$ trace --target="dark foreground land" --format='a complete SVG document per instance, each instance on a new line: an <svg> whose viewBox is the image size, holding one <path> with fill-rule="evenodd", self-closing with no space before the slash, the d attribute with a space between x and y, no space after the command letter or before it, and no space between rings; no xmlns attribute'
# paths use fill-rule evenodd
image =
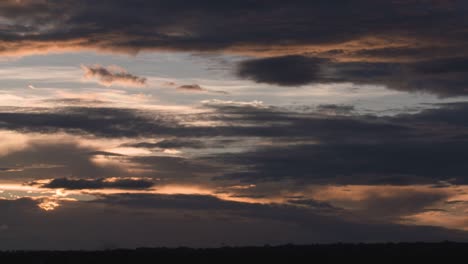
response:
<svg viewBox="0 0 468 264"><path fill-rule="evenodd" d="M141 248L132 250L78 251L16 251L0 252L0 263L58 263L62 264L71 263L133 263L137 264L144 263L179 263L177 261L183 261L183 263L246 263L262 261L261 263L346 263L417 263L468 263L468 243L457 243L445 242L439 243L360 244L343 244L298 246L290 245L270 247L241 247L237 248L227 247L212 249L201 249L179 248L174 249L162 248Z"/></svg>

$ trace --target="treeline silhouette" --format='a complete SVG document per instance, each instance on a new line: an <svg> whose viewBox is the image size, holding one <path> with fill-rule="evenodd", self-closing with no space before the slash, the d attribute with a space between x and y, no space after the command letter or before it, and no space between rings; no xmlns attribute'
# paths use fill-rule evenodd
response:
<svg viewBox="0 0 468 264"><path fill-rule="evenodd" d="M199 263L206 262L229 263L255 262L290 263L350 263L356 261L360 263L385 263L410 262L414 263L433 262L448 263L457 262L464 263L468 254L468 243L441 242L443 243L397 243L375 244L363 244L295 245L252 247L229 247L198 249L190 248L153 248L119 249L96 251L6 251L0 252L0 263L41 263L45 264L52 263L69 264L108 263L116 264L123 263L179 263L173 261L181 261L185 263L195 262Z"/></svg>

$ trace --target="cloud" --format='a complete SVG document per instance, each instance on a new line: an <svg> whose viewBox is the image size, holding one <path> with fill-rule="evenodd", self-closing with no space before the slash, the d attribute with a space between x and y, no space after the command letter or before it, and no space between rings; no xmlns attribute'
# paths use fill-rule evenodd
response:
<svg viewBox="0 0 468 264"><path fill-rule="evenodd" d="M122 86L128 86L141 87L146 85L146 78L141 77L128 73L125 69L115 66L104 67L99 65L89 66L82 65L81 68L83 69L85 78L90 79L96 78L99 84L103 85L108 87L113 85Z"/></svg>
<svg viewBox="0 0 468 264"><path fill-rule="evenodd" d="M201 86L195 84L193 85L182 85L178 87L177 88L177 89L186 91L197 92L205 91L206 90L201 87Z"/></svg>
<svg viewBox="0 0 468 264"><path fill-rule="evenodd" d="M357 84L365 84L382 85L392 89L409 92L424 92L436 94L442 97L467 95L468 91L466 88L468 80L465 76L468 71L468 59L464 58L438 59L427 58L418 62L344 62L328 60L314 57L296 55L290 56L265 58L242 61L238 65L237 74L240 78L249 79L259 83L264 83L285 86L297 86L318 83L338 83L349 82Z"/></svg>
<svg viewBox="0 0 468 264"><path fill-rule="evenodd" d="M414 192L406 192L402 191L400 192L396 192L390 196L376 193L371 194L366 201L362 205L364 213L373 218L377 218L389 220L393 218L400 219L405 216L425 211L439 202L443 202L448 198L448 194L434 192L434 193L412 191ZM409 203L404 201L412 201Z"/></svg>
<svg viewBox="0 0 468 264"><path fill-rule="evenodd" d="M465 3L453 1L445 5L440 5L438 1L412 1L403 3L399 1L380 2L361 0L352 3L344 2L337 5L320 1L310 2L298 0L290 3L274 0L264 4L244 0L233 3L214 3L208 0L204 0L197 4L188 4L180 0L174 1L163 0L134 3L128 0L116 2L108 0L98 3L86 0L79 5L70 0L53 3L38 1L2 1L0 14L9 21L2 35L2 44L8 52L46 49L48 45L56 49L63 48L100 49L133 51L146 50L235 50L272 53L291 53L300 49L317 52L343 49L347 54L355 49L402 48L404 44L418 47L424 44L429 47L433 40L445 40L437 45L446 49L451 45L460 46L466 39L456 31L466 23L463 15L467 7ZM360 42L362 46L357 48L350 41ZM239 21L238 15L243 15L246 19ZM429 11L424 13L420 12L422 7ZM427 27L426 21L431 21L431 27ZM358 10L353 8L356 6L363 6ZM375 13L383 13L378 18Z"/></svg>
<svg viewBox="0 0 468 264"><path fill-rule="evenodd" d="M467 240L467 233L427 226L411 226L427 224L466 230L466 217L456 217L467 209L463 201L466 197L468 142L468 103L424 105L430 109L411 114L383 116L352 105L330 104L303 106L271 106L260 101L251 101L258 91L250 91L240 100L207 100L183 113L149 109L104 107L124 97L113 93L110 101L99 101L73 96L59 102L90 107L1 107L0 128L23 137L7 136L1 148L0 173L4 181L35 182L35 186L21 185L20 191L2 184L0 198L29 197L12 201L0 199L0 218L4 219L0 249L66 248L93 249L112 242L124 247L151 246L218 246L222 243L241 244L431 240ZM398 91L431 93L442 97L467 95L468 66L467 3L462 1L413 0L409 1L312 1L219 1L203 0L195 2L176 0L134 1L126 0L78 1L0 0L0 56L21 56L45 53L87 51L134 54L141 52L196 52L204 57L214 53L243 55L229 60L241 61L234 70L238 77L259 83L292 87L323 83L382 86ZM115 66L83 65L84 77L105 86L146 86L146 79ZM199 84L166 83L162 86L191 93L189 97L207 97L208 93L222 93L204 82ZM31 100L48 90L30 88ZM50 209L56 207L54 211L45 212L38 207ZM39 87L48 87L43 79ZM235 90L245 90L236 84Z"/></svg>
<svg viewBox="0 0 468 264"><path fill-rule="evenodd" d="M258 183L266 181L286 181L290 180L315 184L335 183L340 184L392 184L401 185L437 183L439 181L450 181L456 184L466 184L467 180L463 173L468 167L461 160L462 156L468 154L463 150L467 147L466 143L448 143L434 142L431 146L426 142L422 143L406 141L368 144L364 143L347 144L343 143L260 148L249 153L233 154L226 154L216 158L230 163L238 168L236 172L228 173L222 177L230 179L238 179L248 183ZM432 163L427 163L428 159Z"/></svg>
<svg viewBox="0 0 468 264"><path fill-rule="evenodd" d="M358 111L342 114L319 111L297 111L286 108L247 103L222 102L203 105L210 111L199 114L178 115L179 120L170 114L155 111L143 112L137 110L108 108L84 108L74 107L38 112L33 109L24 109L0 113L0 127L23 132L54 134L58 132L67 132L77 136L90 135L110 139L135 139L124 146L140 148L148 148L152 150L186 148L194 157L183 153L178 156L160 157L148 155L137 155L110 157L120 159L151 171L158 171L161 177L185 179L202 175L219 179L251 182L272 181L289 181L313 183L330 182L344 184L436 184L443 180L458 184L467 183L465 172L468 168L463 159L467 149L465 138L468 131L468 124L465 118L468 108L467 103L457 103L436 105L437 109L424 110L418 113L389 116L361 115ZM103 154L102 150L65 146L41 146L9 155L9 163L1 162L6 167L15 167L21 157L35 163L69 164L76 176L84 178L114 177L109 167L104 170L90 162L90 153ZM216 122L213 124L188 126L178 120ZM41 149L47 153L55 151L57 155L38 155ZM125 177L125 172L119 170L118 175ZM227 145L223 139L234 141ZM66 172L64 168L55 170ZM72 163L73 158L80 162ZM141 138L148 138L142 143Z"/></svg>
<svg viewBox="0 0 468 264"><path fill-rule="evenodd" d="M238 66L237 73L240 77L253 80L260 83L276 84L286 86L300 86L320 80L320 65L324 60L316 58L311 58L295 55L297 56L289 56L258 59L243 61Z"/></svg>
<svg viewBox="0 0 468 264"><path fill-rule="evenodd" d="M351 114L355 109L355 107L351 105L345 105L327 104L321 104L323 105L318 105L316 109L318 112L323 113L329 115L333 115L331 114L338 115L342 115Z"/></svg>
<svg viewBox="0 0 468 264"><path fill-rule="evenodd" d="M146 169L157 173L149 174L155 177L169 179L175 182L183 182L192 184L198 180L202 180L204 176L205 180L207 176L209 178L217 174L222 167L215 162L210 162L206 160L197 158L191 158L167 156L142 156L140 157L134 157L130 159L130 161L141 166Z"/></svg>
<svg viewBox="0 0 468 264"><path fill-rule="evenodd" d="M288 202L294 205L296 205L305 206L310 208L326 210L330 210L335 211L340 209L333 206L328 203L318 201L311 199L305 199L301 198L303 199L294 199L288 200Z"/></svg>
<svg viewBox="0 0 468 264"><path fill-rule="evenodd" d="M0 168L0 173L3 172L13 172L20 171L23 169L13 168Z"/></svg>
<svg viewBox="0 0 468 264"><path fill-rule="evenodd" d="M198 114L183 114L184 121L211 121L222 122L218 125L208 125L186 126L171 113L151 110L141 111L134 109L95 107L68 107L49 109L44 109L38 112L33 108L22 108L0 112L0 127L4 129L33 132L52 133L63 131L80 134L87 133L102 137L139 137L148 136L189 137L193 138L222 136L227 137L244 137L253 136L257 137L300 138L306 138L324 141L330 141L337 140L346 141L350 140L359 141L377 140L377 135L382 142L393 139L427 139L432 140L438 137L442 139L448 136L463 135L463 131L447 130L456 126L467 127L467 122L462 118L468 107L464 103L456 104L440 105L440 109L427 110L416 114L401 115L392 117L352 114L331 116L327 114L314 112L298 112L286 108L266 106L260 102L208 101L203 105L212 110ZM425 127L440 123L445 124L431 131L427 131ZM241 126L226 125L224 124L238 124Z"/></svg>
<svg viewBox="0 0 468 264"><path fill-rule="evenodd" d="M76 141L64 139L59 136L55 137L60 139L60 143L51 139L30 139L27 145L19 150L13 150L0 157L0 162L8 166L9 170L3 171L3 177L10 179L49 179L52 177L60 177L69 176L75 178L82 178L115 177L119 176L124 177L128 173L123 169L113 164L100 164L93 161L89 153L96 150L89 146L82 146Z"/></svg>
<svg viewBox="0 0 468 264"><path fill-rule="evenodd" d="M204 88L197 84L190 84L188 85L182 85L177 87L178 92L179 91L186 92L204 92L209 93L224 94L228 94L228 92L215 90L212 90Z"/></svg>
<svg viewBox="0 0 468 264"><path fill-rule="evenodd" d="M304 244L318 242L324 243L336 241L350 242L427 241L440 241L445 239L457 241L467 241L466 232L456 231L424 226L406 226L394 224L358 223L320 214L320 210L315 210L293 206L282 206L238 203L223 201L207 196L155 195L120 194L103 196L101 200L86 202L71 202L63 201L60 207L50 212L46 212L37 207L41 200L24 199L12 200L0 200L1 217L8 229L2 231L3 238L0 242L0 247L6 250L17 249L89 249L102 249L110 244L120 248L133 248L143 246L157 246L176 247L181 246L204 247L214 247L224 244L233 246L240 245L263 245L267 242L272 245L289 243Z"/></svg>
<svg viewBox="0 0 468 264"><path fill-rule="evenodd" d="M155 143L147 142L142 142L134 144L129 145L133 147L148 148L162 148L167 149L188 148L192 148L197 149L204 148L207 146L206 145L203 141L199 140L181 139L176 138L172 139L168 139L160 141Z"/></svg>
<svg viewBox="0 0 468 264"><path fill-rule="evenodd" d="M112 178L102 179L104 178L96 179L79 179L57 178L59 179L54 179L49 182L45 184L39 186L43 188L62 189L74 190L89 189L129 189L146 189L150 188L155 185L152 180L129 178Z"/></svg>
<svg viewBox="0 0 468 264"><path fill-rule="evenodd" d="M227 173L224 177L248 182L281 181L293 180L299 182L324 183L332 181L341 184L397 184L434 183L444 180L462 184L466 183L464 172L467 168L462 160L466 146L465 136L468 123L462 118L467 110L466 104L449 104L437 109L426 110L415 114L404 114L391 117L377 117L356 115L326 116L307 114L286 114L280 110L269 108L264 109L224 107L217 110L226 113L225 120L229 119L232 114L233 121L252 124L256 123L271 124L268 130L257 128L256 132L264 137L276 137L275 130L282 131L287 143L298 139L299 144L268 144L246 152L222 154L211 158L227 163L237 168L235 172ZM427 127L436 129L428 132Z"/></svg>
<svg viewBox="0 0 468 264"><path fill-rule="evenodd" d="M161 135L173 132L176 133L173 126L176 121L169 115L152 112L153 117L148 117L145 113L132 109L105 107L59 107L46 109L42 112L38 112L31 108L29 112L25 112L7 111L0 113L1 122L0 127L4 129L19 130L32 132L51 133L56 133L62 131L66 131L72 133L87 133L105 137L131 137L143 134Z"/></svg>
<svg viewBox="0 0 468 264"><path fill-rule="evenodd" d="M5 20L0 37L0 54L17 56L55 52L88 51L120 52L134 54L143 51L206 51L222 53L228 52L265 58L248 60L240 64L238 72L241 77L263 83L291 86L299 86L314 82L354 82L360 84L381 84L393 89L414 92L428 92L443 96L466 95L466 69L468 36L461 33L468 23L465 15L468 5L461 1L382 1L360 0L333 4L322 1L294 1L290 3L276 0L263 4L246 0L214 4L209 0L202 0L196 5L178 1L161 0L135 3L129 0L115 2L108 0L97 3L85 0L79 5L70 0L53 3L42 1L2 1L0 15ZM90 73L104 85L144 85L144 79L122 71L112 72L109 68L98 68L99 73ZM383 14L376 18L375 13ZM240 22L239 15L245 18Z"/></svg>

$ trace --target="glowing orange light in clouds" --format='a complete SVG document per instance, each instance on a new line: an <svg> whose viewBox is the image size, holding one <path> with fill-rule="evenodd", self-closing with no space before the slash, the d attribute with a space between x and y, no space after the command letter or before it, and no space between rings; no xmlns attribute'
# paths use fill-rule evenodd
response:
<svg viewBox="0 0 468 264"><path fill-rule="evenodd" d="M38 204L38 207L45 211L51 211L55 209L61 205L56 201L50 200L46 200Z"/></svg>

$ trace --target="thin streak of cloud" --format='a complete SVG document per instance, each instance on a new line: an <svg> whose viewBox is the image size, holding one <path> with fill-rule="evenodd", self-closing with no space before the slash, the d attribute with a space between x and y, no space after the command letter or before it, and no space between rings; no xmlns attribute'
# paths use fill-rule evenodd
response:
<svg viewBox="0 0 468 264"><path fill-rule="evenodd" d="M187 85L181 85L177 87L177 90L183 92L196 92L194 93L201 92L211 93L224 94L229 94L229 93L225 91L213 90L207 89L197 84L191 84Z"/></svg>

